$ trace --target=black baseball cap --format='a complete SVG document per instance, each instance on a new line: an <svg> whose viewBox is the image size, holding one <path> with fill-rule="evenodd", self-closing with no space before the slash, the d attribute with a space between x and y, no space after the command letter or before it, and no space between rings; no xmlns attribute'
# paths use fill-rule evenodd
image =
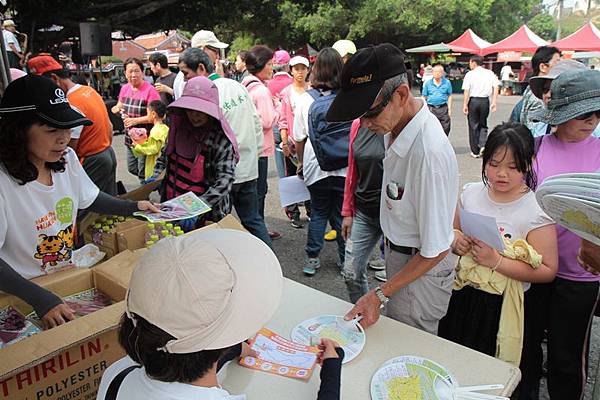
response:
<svg viewBox="0 0 600 400"><path fill-rule="evenodd" d="M341 79L341 88L329 109L326 119L331 122L349 121L359 117L369 110L386 80L406 72L403 52L391 43L384 43L379 45L361 49L350 58L343 67Z"/></svg>
<svg viewBox="0 0 600 400"><path fill-rule="evenodd" d="M83 115L71 108L69 103L63 90L56 85L52 80L44 77L29 74L13 81L8 85L0 102L0 117L9 115L15 113L33 111L50 126L61 129L65 129L83 125L92 125L92 122Z"/></svg>

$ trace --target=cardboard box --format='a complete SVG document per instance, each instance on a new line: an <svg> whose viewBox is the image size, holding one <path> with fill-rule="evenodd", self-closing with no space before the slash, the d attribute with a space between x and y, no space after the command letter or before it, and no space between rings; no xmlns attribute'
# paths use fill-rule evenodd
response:
<svg viewBox="0 0 600 400"><path fill-rule="evenodd" d="M106 253L106 258L108 259L125 250L136 250L145 247L145 235L147 231L147 221L134 219L129 221L118 223L113 232L100 234L100 239L99 243L94 243L93 238L93 226L88 226L83 235L85 244L92 243L98 246L100 250Z"/></svg>
<svg viewBox="0 0 600 400"><path fill-rule="evenodd" d="M0 350L0 399L37 400L74 400L95 399L97 389L103 372L115 361L125 355L117 340L117 330L120 319L125 309L124 301L129 277L128 273L138 261L140 254L129 251L124 251L106 262L91 269L80 269L60 272L33 279L36 283L63 297L95 287L109 296L117 303L53 329L39 333ZM24 313L30 313L31 307L15 297L3 294L0 297L0 307L12 305Z"/></svg>
<svg viewBox="0 0 600 400"><path fill-rule="evenodd" d="M104 273L114 281L128 288L131 275L137 263L133 263L125 266L123 265L109 265L104 267ZM246 231L239 221L232 215L228 215L216 223L211 224L197 230L226 229L231 229L243 231ZM133 252L138 256L138 260L147 250L143 248Z"/></svg>

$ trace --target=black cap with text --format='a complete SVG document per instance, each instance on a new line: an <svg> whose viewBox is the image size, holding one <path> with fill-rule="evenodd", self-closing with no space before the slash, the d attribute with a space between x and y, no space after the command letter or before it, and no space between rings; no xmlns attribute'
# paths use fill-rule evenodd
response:
<svg viewBox="0 0 600 400"><path fill-rule="evenodd" d="M359 117L369 110L386 80L406 72L403 52L391 43L384 43L379 45L361 49L349 59L343 67L341 79L341 89L338 93L328 112L326 117L329 122L336 122L349 121Z"/></svg>
<svg viewBox="0 0 600 400"><path fill-rule="evenodd" d="M15 80L8 85L0 102L0 117L22 112L34 112L50 126L61 129L65 129L83 125L92 125L92 122L83 115L71 108L64 91L48 78L29 74Z"/></svg>

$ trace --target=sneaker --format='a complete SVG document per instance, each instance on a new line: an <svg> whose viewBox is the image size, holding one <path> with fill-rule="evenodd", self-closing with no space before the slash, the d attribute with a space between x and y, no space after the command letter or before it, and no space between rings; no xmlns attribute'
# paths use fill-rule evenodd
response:
<svg viewBox="0 0 600 400"><path fill-rule="evenodd" d="M324 240L327 241L335 241L337 238L337 233L336 231L332 229L324 235Z"/></svg>
<svg viewBox="0 0 600 400"><path fill-rule="evenodd" d="M479 157L482 157L484 152L485 147L481 147L479 154Z"/></svg>
<svg viewBox="0 0 600 400"><path fill-rule="evenodd" d="M317 272L315 271L320 268L320 259L318 258L314 258L308 257L306 260L303 270L304 274L309 275L313 275Z"/></svg>
<svg viewBox="0 0 600 400"><path fill-rule="evenodd" d="M268 233L271 240L276 240L281 238L282 237L281 233L280 233L276 231L269 231Z"/></svg>
<svg viewBox="0 0 600 400"><path fill-rule="evenodd" d="M298 219L294 219L291 221L291 225L293 228L300 229L304 228L304 226L299 218Z"/></svg>
<svg viewBox="0 0 600 400"><path fill-rule="evenodd" d="M480 157L479 155L472 152L470 153L471 157L476 158L476 159Z"/></svg>
<svg viewBox="0 0 600 400"><path fill-rule="evenodd" d="M369 261L368 265L369 267L370 268L374 270L379 271L385 270L385 262L383 259L379 258Z"/></svg>
<svg viewBox="0 0 600 400"><path fill-rule="evenodd" d="M384 270L379 270L381 271L376 271L374 276L376 280L383 282L387 282L387 278L386 271Z"/></svg>

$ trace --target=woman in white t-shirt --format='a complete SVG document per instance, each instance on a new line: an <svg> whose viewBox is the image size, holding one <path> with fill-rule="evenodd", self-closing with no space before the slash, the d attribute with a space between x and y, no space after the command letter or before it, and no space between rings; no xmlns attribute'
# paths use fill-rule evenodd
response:
<svg viewBox="0 0 600 400"><path fill-rule="evenodd" d="M305 183L310 193L311 211L307 237L306 251L307 257L302 271L308 275L314 275L320 266L319 254L324 244L324 235L328 221L337 234L338 255L339 257L338 266L343 267L345 255L345 242L341 233L342 218L341 211L343 203L345 180L347 167L331 171L322 171L318 161L309 134L309 112L312 104L315 100L314 96L329 96L340 87L340 78L343 65L342 60L338 52L331 48L324 48L318 54L311 75L312 90L301 95L297 103L294 119L293 134L296 145L297 153ZM350 125L348 125L348 138L350 134Z"/></svg>
<svg viewBox="0 0 600 400"><path fill-rule="evenodd" d="M109 214L130 215L136 210L157 209L149 201L135 202L117 199L100 192L85 173L74 151L66 146L70 139L70 128L82 125L89 125L93 123L71 108L63 91L49 79L32 75L28 75L13 82L8 86L0 103L0 237L0 290L19 297L31 305L48 329L73 318L72 310L57 296L28 280L70 266L74 243L74 236L76 216L80 208Z"/></svg>
<svg viewBox="0 0 600 400"><path fill-rule="evenodd" d="M557 240L554 223L541 209L537 203L534 192L536 179L532 166L534 155L534 141L530 131L523 125L510 122L496 127L489 136L483 155L482 182L466 184L457 207L469 212L495 218L499 232L505 243L506 249L501 253L475 237L468 237L461 232L460 214L457 210L454 224L456 237L451 250L461 256L454 284L454 288L446 316L440 321L438 335L476 350L518 365L522 348L524 312L523 290L529 287L529 282L549 282L554 279L558 266ZM507 250L509 246L517 246L519 240L525 241L541 256L541 260L533 261L536 257L514 259ZM510 320L502 319L505 312L518 316ZM513 285L515 281L523 284Z"/></svg>

